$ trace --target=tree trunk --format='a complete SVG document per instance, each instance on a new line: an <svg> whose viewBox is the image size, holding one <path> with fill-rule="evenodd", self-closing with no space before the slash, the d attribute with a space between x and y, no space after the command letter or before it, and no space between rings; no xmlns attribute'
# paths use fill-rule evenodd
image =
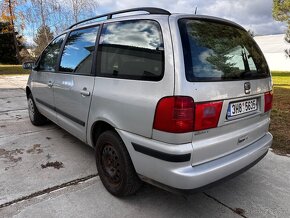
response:
<svg viewBox="0 0 290 218"><path fill-rule="evenodd" d="M9 11L10 15L10 24L12 27L12 31L13 35L14 43L16 53L16 57L19 64L20 62L20 57L18 44L15 31L13 14L14 16L12 8L11 0L8 0Z"/></svg>
<svg viewBox="0 0 290 218"><path fill-rule="evenodd" d="M46 29L46 22L44 13L44 9L45 5L44 7L43 2L44 1L40 0L40 8L41 14L42 24L44 28L45 26L45 32L44 32L46 39L46 43L47 45L49 41Z"/></svg>
<svg viewBox="0 0 290 218"><path fill-rule="evenodd" d="M72 7L73 5L73 14L75 22L76 24L78 21L78 6L79 8L78 1L76 0L72 0L72 5L73 3Z"/></svg>

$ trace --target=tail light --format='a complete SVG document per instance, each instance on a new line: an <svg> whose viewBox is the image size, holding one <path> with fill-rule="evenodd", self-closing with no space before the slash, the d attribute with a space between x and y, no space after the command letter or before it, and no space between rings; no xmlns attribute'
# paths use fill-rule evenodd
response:
<svg viewBox="0 0 290 218"><path fill-rule="evenodd" d="M156 108L155 117L154 121L153 128L157 130L174 133L183 133L207 129L216 127L218 123L221 110L222 106L222 102L195 103L191 97L181 96L164 97L159 101Z"/></svg>
<svg viewBox="0 0 290 218"><path fill-rule="evenodd" d="M264 112L266 112L272 109L272 108L273 92L271 91L272 92L268 92L264 94Z"/></svg>
<svg viewBox="0 0 290 218"><path fill-rule="evenodd" d="M159 101L156 109L154 122L153 127L154 129L167 132L175 133L179 133L192 132L193 130L194 105L194 100L190 97L177 96L173 97L167 97L163 98Z"/></svg>
<svg viewBox="0 0 290 218"><path fill-rule="evenodd" d="M222 101L218 101L220 102L215 102L199 103L195 104L195 131L202 130L216 127L218 123L222 106Z"/></svg>

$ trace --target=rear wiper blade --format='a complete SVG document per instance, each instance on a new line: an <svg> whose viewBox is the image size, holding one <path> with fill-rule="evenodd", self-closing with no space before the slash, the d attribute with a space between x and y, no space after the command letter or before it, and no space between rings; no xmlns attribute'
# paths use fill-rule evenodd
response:
<svg viewBox="0 0 290 218"><path fill-rule="evenodd" d="M243 71L240 75L241 78L248 77L248 76L253 77L254 73L251 71Z"/></svg>

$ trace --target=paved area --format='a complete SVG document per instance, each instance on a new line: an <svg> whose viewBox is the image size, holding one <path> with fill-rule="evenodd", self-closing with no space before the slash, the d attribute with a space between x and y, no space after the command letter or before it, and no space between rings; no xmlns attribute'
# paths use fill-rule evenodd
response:
<svg viewBox="0 0 290 218"><path fill-rule="evenodd" d="M245 173L233 179L211 189L193 195L181 196L164 191L146 184L135 196L119 199L112 196L104 189L96 171L93 150L68 133L51 123L43 127L35 127L31 125L28 116L24 89L26 84L27 76L0 76L0 217L133 217L290 217L290 158L275 155L271 152L257 165ZM53 167L46 167L46 162L59 162Z"/></svg>

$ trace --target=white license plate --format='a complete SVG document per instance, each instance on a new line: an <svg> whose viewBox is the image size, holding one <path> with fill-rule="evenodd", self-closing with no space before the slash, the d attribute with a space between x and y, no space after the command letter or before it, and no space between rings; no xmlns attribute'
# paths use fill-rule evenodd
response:
<svg viewBox="0 0 290 218"><path fill-rule="evenodd" d="M249 100L243 101L231 103L230 102L227 113L228 117L236 116L239 115L243 114L257 110L257 99L253 99Z"/></svg>

